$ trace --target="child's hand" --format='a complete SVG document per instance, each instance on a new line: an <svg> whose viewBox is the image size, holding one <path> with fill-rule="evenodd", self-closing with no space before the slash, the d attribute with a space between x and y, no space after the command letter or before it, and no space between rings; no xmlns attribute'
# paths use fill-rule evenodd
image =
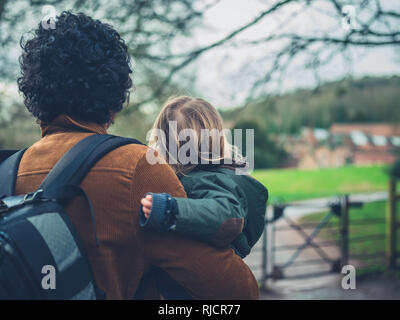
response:
<svg viewBox="0 0 400 320"><path fill-rule="evenodd" d="M142 209L146 219L148 219L150 215L152 206L152 195L146 195L146 197L141 199Z"/></svg>

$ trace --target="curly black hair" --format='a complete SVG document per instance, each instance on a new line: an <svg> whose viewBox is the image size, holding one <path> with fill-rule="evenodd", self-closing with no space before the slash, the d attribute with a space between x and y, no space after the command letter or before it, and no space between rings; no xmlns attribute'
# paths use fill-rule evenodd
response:
<svg viewBox="0 0 400 320"><path fill-rule="evenodd" d="M62 114L68 115L75 119L102 124L110 122L112 114L121 110L124 103L129 96L129 90L132 86L130 60L125 42L113 27L92 18L82 13L74 14L68 11L63 11L56 19L55 29L49 28L43 28L42 23L33 31L34 37L25 42L21 37L21 45L23 52L19 60L21 68L21 75L18 79L19 90L23 93L25 105L30 112L39 120L47 122Z"/></svg>

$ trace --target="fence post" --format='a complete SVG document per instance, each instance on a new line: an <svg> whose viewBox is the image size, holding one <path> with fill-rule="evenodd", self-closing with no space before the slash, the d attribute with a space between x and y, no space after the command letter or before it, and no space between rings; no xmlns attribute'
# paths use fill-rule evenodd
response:
<svg viewBox="0 0 400 320"><path fill-rule="evenodd" d="M396 266L396 257L397 253L396 244L396 226L397 228L396 215L397 200L396 191L396 179L390 177L389 182L389 188L387 205L386 218L386 264L388 269L394 269Z"/></svg>
<svg viewBox="0 0 400 320"><path fill-rule="evenodd" d="M341 267L342 267L348 264L349 254L349 195L345 195L341 197L341 205L340 226L340 230L341 240L340 244L341 250Z"/></svg>
<svg viewBox="0 0 400 320"><path fill-rule="evenodd" d="M267 265L267 257L268 253L267 246L267 223L264 227L264 229L262 241L262 278L261 289L265 290L266 288L267 272L268 274Z"/></svg>

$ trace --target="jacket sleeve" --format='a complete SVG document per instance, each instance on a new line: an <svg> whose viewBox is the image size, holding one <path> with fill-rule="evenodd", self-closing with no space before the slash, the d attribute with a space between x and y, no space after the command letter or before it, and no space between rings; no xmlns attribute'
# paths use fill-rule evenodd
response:
<svg viewBox="0 0 400 320"><path fill-rule="evenodd" d="M247 211L247 204L246 199L240 187L232 181L222 179L219 175L209 175L193 179L195 182L191 185L189 198L175 198L177 202L178 212L175 223L175 231L177 232L211 244L217 247L224 247L229 245L242 231Z"/></svg>
<svg viewBox="0 0 400 320"><path fill-rule="evenodd" d="M250 269L230 248L216 249L206 244L172 232L158 232L138 227L137 232L138 246L149 266L153 265L164 269L171 277L185 288L195 299L258 299L258 288L257 283ZM185 191L171 168L166 164L157 164L149 165L143 156L138 164L131 184L140 186L138 189L132 188L133 211L139 213L140 200L146 192L168 193L173 196L182 198L186 196ZM135 218L139 220L139 214Z"/></svg>

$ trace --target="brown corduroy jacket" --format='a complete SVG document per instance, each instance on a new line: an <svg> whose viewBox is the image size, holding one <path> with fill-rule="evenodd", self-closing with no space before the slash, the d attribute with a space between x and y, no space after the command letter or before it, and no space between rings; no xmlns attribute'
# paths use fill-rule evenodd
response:
<svg viewBox="0 0 400 320"><path fill-rule="evenodd" d="M171 168L166 164L149 164L146 159L147 146L138 145L126 145L110 152L97 163L87 175L81 185L93 203L100 246L96 247L92 226L86 202L80 198L75 198L66 209L82 240L90 261L98 286L106 292L108 299L129 299L133 298L142 277L151 266L161 267L188 290L196 299L258 299L258 290L256 280L247 266L231 249L217 249L196 241L171 233L158 233L141 229L138 225L140 200L146 192L166 192L176 197L185 197L185 191ZM38 187L46 175L65 152L83 138L94 133L106 134L105 127L91 123L78 122L63 114L50 123L41 123L42 138L27 150L22 158L18 173L16 188L16 195L33 191Z"/></svg>

